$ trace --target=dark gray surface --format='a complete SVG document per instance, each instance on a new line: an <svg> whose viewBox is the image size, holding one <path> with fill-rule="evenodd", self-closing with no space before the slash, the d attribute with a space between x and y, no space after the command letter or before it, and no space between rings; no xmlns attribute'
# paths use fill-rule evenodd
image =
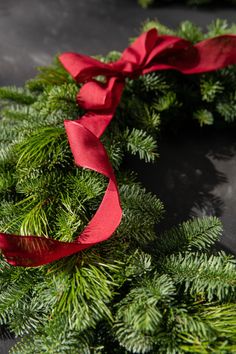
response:
<svg viewBox="0 0 236 354"><path fill-rule="evenodd" d="M138 33L141 22L148 18L157 18L165 24L175 27L180 21L188 19L200 25L205 26L214 19L218 17L225 18L231 21L236 20L236 10L227 9L195 10L183 7L168 7L143 10L137 4L137 0L9 0L0 0L0 85L9 84L21 84L24 80L32 77L35 73L34 66L49 64L52 56L60 52L73 50L88 54L105 53L110 50L121 50L126 46L128 37Z"/></svg>
<svg viewBox="0 0 236 354"><path fill-rule="evenodd" d="M19 85L34 75L36 66L49 64L53 56L57 53L65 51L77 51L87 54L102 54L114 49L121 50L127 46L128 37L138 34L141 22L148 18L156 18L167 25L175 27L180 21L188 19L204 27L214 19L221 17L236 22L236 9L224 9L196 10L183 7L167 7L144 10L138 7L136 0L4 0L0 0L0 85L14 84ZM223 244L232 251L236 249L236 238L235 234L236 224L236 146L233 134L213 133L207 136L198 135L184 139L166 141L160 144L161 159L154 166L143 165L133 160L130 164L140 172L140 178L148 188L157 193L166 204L167 212L165 226L186 219L189 215L211 213L221 216L225 229ZM8 339L0 343L0 354L7 354L11 343Z"/></svg>
<svg viewBox="0 0 236 354"><path fill-rule="evenodd" d="M166 217L158 229L161 230L194 216L214 215L220 217L224 226L224 233L221 242L220 242L224 249L236 254L236 222L235 218L236 212L236 144L235 133L231 130L222 131L208 130L204 131L186 132L184 136L172 136L171 138L166 136L161 140L159 149L160 157L155 164L145 164L133 159L129 160L130 167L137 172L141 181L145 185L152 191L156 193L164 203L166 210Z"/></svg>
<svg viewBox="0 0 236 354"><path fill-rule="evenodd" d="M14 342L12 339L6 339L4 340L0 340L0 354L5 354L9 353L10 348L13 346Z"/></svg>

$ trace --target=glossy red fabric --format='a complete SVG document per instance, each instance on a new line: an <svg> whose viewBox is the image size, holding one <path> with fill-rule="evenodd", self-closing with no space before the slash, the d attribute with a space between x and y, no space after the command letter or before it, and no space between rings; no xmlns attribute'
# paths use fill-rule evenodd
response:
<svg viewBox="0 0 236 354"><path fill-rule="evenodd" d="M126 77L134 78L153 71L170 69L177 70L184 74L193 74L206 72L219 69L232 64L236 64L236 35L224 35L205 40L195 45L183 39L173 36L159 35L154 28L137 38L135 42L122 53L121 57L118 61L106 64L87 56L74 53L65 53L60 56L60 61L76 81L84 83L77 97L78 102L87 112L83 117L75 121L65 120L65 128L76 165L88 168L104 175L108 178L108 186L100 206L90 222L81 234L72 242L62 242L41 236L22 236L0 233L0 248L9 263L16 266L32 267L45 264L73 254L92 246L109 238L117 228L121 220L122 212L117 185L114 173L106 152L99 138L103 133L112 119L122 94ZM107 79L105 84L96 80L97 75L104 75Z"/></svg>

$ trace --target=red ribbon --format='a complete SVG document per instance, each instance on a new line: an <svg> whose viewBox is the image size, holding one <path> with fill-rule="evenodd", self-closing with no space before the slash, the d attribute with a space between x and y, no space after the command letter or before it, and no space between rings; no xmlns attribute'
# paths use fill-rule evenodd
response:
<svg viewBox="0 0 236 354"><path fill-rule="evenodd" d="M102 201L97 211L83 232L72 242L62 242L49 238L37 236L22 236L0 233L0 247L8 263L17 266L33 267L49 263L63 257L71 255L105 240L111 236L120 224L122 213L117 185L114 173L106 152L99 138L103 133L111 120L119 103L125 83L125 77L134 78L153 71L171 69L177 70L184 74L193 74L213 71L236 63L236 35L224 35L205 40L195 45L181 38L165 35L157 35L157 30L153 29L141 35L130 47L123 52L121 57L118 61L106 64L87 56L73 53L65 53L60 56L60 61L76 81L85 83L77 96L78 104L88 112L81 119L74 121L65 121L65 128L76 165L88 168L104 175L109 179L108 186ZM107 78L106 83L97 82L95 77L99 75L103 75Z"/></svg>

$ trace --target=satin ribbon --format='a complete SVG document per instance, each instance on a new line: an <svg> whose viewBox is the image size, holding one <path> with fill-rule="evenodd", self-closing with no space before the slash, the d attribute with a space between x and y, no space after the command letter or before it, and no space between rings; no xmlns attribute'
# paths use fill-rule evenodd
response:
<svg viewBox="0 0 236 354"><path fill-rule="evenodd" d="M133 78L155 71L171 69L176 70L184 74L197 74L216 70L236 63L236 35L224 35L205 40L193 46L189 41L173 36L159 35L154 28L137 38L135 42L122 53L121 57L118 61L106 64L87 56L74 53L64 53L59 58L64 67L76 81L84 83L77 96L78 104L88 112L83 117L75 121L65 120L65 128L76 165L96 171L108 177L108 186L102 201L97 211L83 232L72 242L62 242L49 238L37 236L23 236L0 233L0 247L8 263L15 266L33 267L43 265L73 254L92 246L109 238L120 224L122 213L117 185L114 173L106 152L99 139L112 119L122 94L126 77ZM102 83L96 80L97 75L102 75L106 77L106 83Z"/></svg>

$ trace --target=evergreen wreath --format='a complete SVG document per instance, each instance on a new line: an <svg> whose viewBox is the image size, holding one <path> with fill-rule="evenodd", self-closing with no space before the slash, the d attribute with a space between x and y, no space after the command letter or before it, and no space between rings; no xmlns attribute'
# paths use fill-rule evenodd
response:
<svg viewBox="0 0 236 354"><path fill-rule="evenodd" d="M216 250L215 243L221 235L222 227L220 220L212 216L199 219L191 219L163 233L159 233L156 224L164 217L164 209L160 200L142 187L134 173L128 171L123 162L127 152L135 155L149 163L158 157L156 140L161 129L169 125L184 123L192 117L195 124L205 125L220 124L232 124L236 116L236 66L231 66L225 69L206 74L186 76L171 72L159 72L140 77L136 80L129 79L114 119L102 139L116 172L120 191L124 216L121 224L114 236L104 243L57 262L36 268L12 267L0 256L0 324L8 326L10 332L20 339L11 350L11 354L74 353L83 354L130 353L234 353L236 349L236 262L235 257ZM106 187L105 177L91 171L75 167L62 122L69 117L73 119L82 114L81 108L76 104L75 97L80 86L71 78L56 58L52 66L40 68L38 76L27 82L23 88L7 87L0 89L1 106L0 153L0 193L1 197L0 220L0 231L18 234L39 234L70 242L85 226L98 207ZM228 27L226 22L218 20L211 25L207 34L189 22L182 23L176 33L194 43L202 39L225 33L236 33L235 26ZM144 24L143 31L156 26L161 33L174 33L170 29L153 20ZM114 61L120 56L119 52L111 52L105 57L98 57L104 61Z"/></svg>

